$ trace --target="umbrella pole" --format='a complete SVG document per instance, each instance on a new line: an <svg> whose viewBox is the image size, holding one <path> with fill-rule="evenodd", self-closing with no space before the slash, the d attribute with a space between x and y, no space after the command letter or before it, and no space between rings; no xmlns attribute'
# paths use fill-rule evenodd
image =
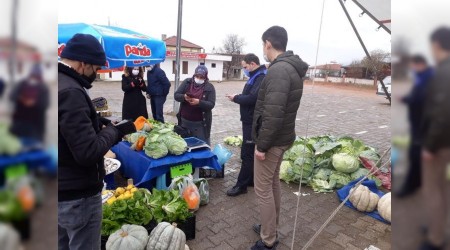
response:
<svg viewBox="0 0 450 250"><path fill-rule="evenodd" d="M176 64L175 81L174 92L178 89L180 82L180 65L181 45L181 40L182 20L182 10L183 0L179 0L178 3L178 14L177 31L176 52ZM173 105L173 110L174 114L177 114L179 109L179 104L175 99Z"/></svg>

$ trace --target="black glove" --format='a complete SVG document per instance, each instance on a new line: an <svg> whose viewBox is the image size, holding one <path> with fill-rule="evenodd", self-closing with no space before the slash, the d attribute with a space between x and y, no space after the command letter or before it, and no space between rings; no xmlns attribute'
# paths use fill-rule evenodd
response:
<svg viewBox="0 0 450 250"><path fill-rule="evenodd" d="M107 125L111 124L111 120L107 119L103 117L100 117L99 115L99 120L101 125L107 126Z"/></svg>
<svg viewBox="0 0 450 250"><path fill-rule="evenodd" d="M124 137L126 135L136 132L136 128L133 122L126 120L125 120L114 126L118 129L120 138Z"/></svg>

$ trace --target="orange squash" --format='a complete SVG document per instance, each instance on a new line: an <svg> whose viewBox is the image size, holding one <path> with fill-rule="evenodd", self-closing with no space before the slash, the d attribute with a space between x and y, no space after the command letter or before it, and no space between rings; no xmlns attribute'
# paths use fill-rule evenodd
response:
<svg viewBox="0 0 450 250"><path fill-rule="evenodd" d="M23 186L18 190L17 195L19 201L22 207L25 212L29 212L34 208L35 204L35 196L33 191L30 186L26 185L24 186Z"/></svg>
<svg viewBox="0 0 450 250"><path fill-rule="evenodd" d="M145 144L146 138L147 137L141 136L143 137L139 137L139 138L136 145L136 151L142 151Z"/></svg>
<svg viewBox="0 0 450 250"><path fill-rule="evenodd" d="M137 118L134 123L136 128L136 130L142 130L144 128L144 124L148 123L147 119L145 117L141 116Z"/></svg>

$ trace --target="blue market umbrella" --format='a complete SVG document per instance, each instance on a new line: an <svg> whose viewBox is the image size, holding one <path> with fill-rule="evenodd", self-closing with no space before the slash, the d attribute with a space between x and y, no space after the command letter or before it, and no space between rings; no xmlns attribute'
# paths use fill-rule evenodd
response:
<svg viewBox="0 0 450 250"><path fill-rule="evenodd" d="M147 36L130 30L112 26L92 25L81 23L77 23L73 24L58 24L58 56L60 55L65 46L66 42L72 38L75 34L80 33L92 35L98 39L102 45L105 51L107 59L107 63L104 67L104 69L113 69L125 66L133 67L136 66L147 66L159 63L165 60L166 52L165 42Z"/></svg>

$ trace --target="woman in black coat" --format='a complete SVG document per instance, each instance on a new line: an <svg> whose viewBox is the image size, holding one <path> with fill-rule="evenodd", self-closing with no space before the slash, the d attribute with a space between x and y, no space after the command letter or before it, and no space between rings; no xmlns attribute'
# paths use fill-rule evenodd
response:
<svg viewBox="0 0 450 250"><path fill-rule="evenodd" d="M148 119L148 115L146 103L146 99L142 92L146 92L147 87L143 78L143 67L126 67L123 75L122 76L122 89L124 92L124 96L122 110L122 119L132 120L132 121L136 120L140 116L142 116Z"/></svg>
<svg viewBox="0 0 450 250"><path fill-rule="evenodd" d="M195 70L194 76L183 81L177 90L174 95L176 101L180 102L180 110L177 116L179 125L190 130L194 136L210 144L210 137L212 121L212 109L215 107L216 95L214 86L210 83L207 76L208 72L206 66L200 65Z"/></svg>

